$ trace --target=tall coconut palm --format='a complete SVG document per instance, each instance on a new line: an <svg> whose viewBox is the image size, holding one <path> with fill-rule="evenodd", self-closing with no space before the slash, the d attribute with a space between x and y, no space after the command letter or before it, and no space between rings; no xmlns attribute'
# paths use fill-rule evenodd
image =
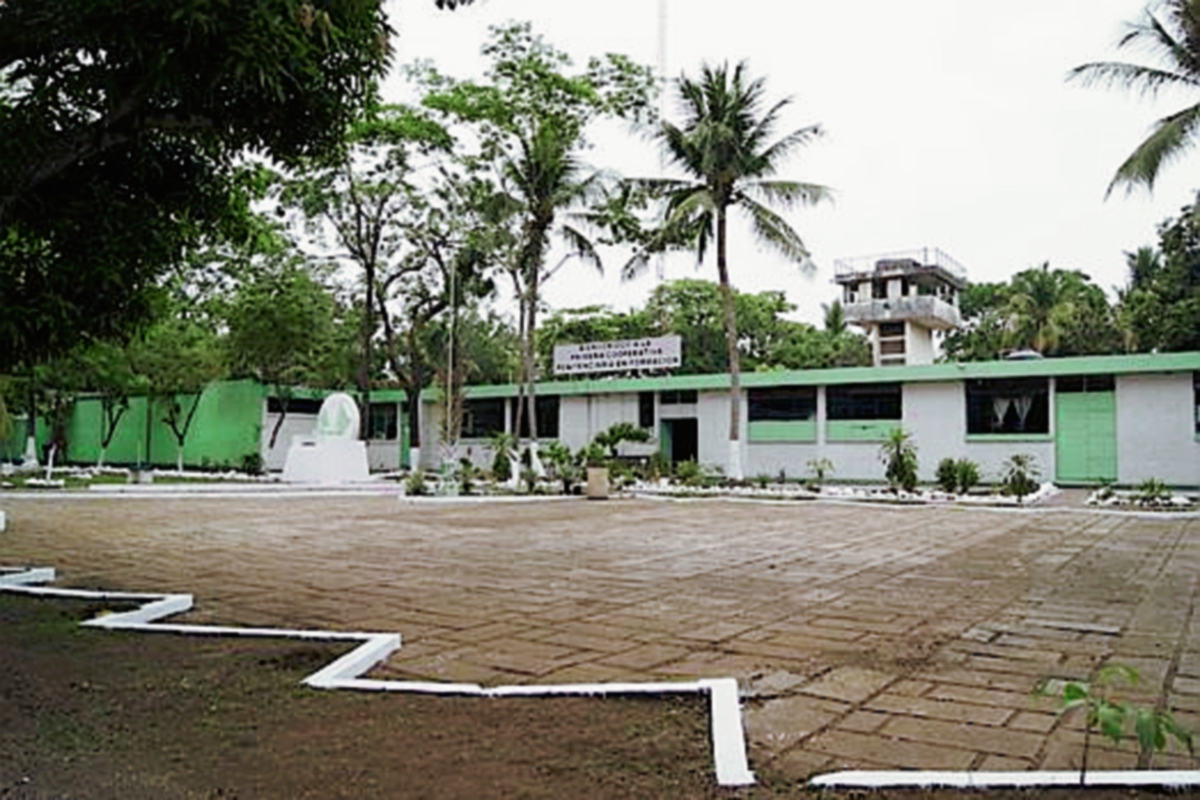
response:
<svg viewBox="0 0 1200 800"><path fill-rule="evenodd" d="M1140 19L1127 24L1127 30L1118 43L1119 48L1142 47L1159 63L1151 66L1121 62L1098 62L1081 65L1070 72L1067 80L1080 79L1087 85L1117 86L1153 96L1161 89L1179 87L1196 93L1200 88L1200 0L1163 0L1147 5ZM1200 132L1200 102L1158 120L1151 133L1119 167L1107 190L1108 195L1119 184L1130 190L1142 184L1151 192L1163 165L1182 156L1195 143Z"/></svg>
<svg viewBox="0 0 1200 800"><path fill-rule="evenodd" d="M587 222L583 213L572 214L571 209L579 206L597 192L600 179L597 174L585 175L583 167L571 151L574 141L549 121L544 121L529 138L520 140L520 154L503 165L502 174L506 184L509 204L520 224L514 261L508 266L519 301L519 325L522 342L523 386L514 427L519 436L522 416L527 407L531 440L537 440L534 388L536 377L534 365L536 322L542 287L567 260L576 257L602 272L601 260L593 244L576 222ZM568 250L558 263L548 268L546 262L551 236L556 232Z"/></svg>
<svg viewBox="0 0 1200 800"><path fill-rule="evenodd" d="M772 142L781 111L791 102L787 98L764 109L764 80L747 78L744 61L730 71L727 65L712 67L705 65L697 82L683 75L677 85L685 116L680 127L664 120L658 135L672 164L688 174L691 180L650 180L642 182L666 195L665 221L658 233L625 268L627 278L647 267L650 254L678 241L689 241L701 263L715 238L718 274L723 300L730 383L729 477L742 478L740 443L740 376L734 294L730 283L727 254L727 229L729 209L737 206L745 212L758 239L804 269L812 270L809 253L797 231L769 205L788 210L798 205L812 205L831 197L828 188L814 184L772 179L786 157L823 134L819 125L806 126Z"/></svg>

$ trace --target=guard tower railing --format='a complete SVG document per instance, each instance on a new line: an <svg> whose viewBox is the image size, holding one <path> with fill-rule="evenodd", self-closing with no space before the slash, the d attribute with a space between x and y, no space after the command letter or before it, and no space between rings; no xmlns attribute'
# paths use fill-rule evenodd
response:
<svg viewBox="0 0 1200 800"><path fill-rule="evenodd" d="M848 276L875 274L881 261L890 264L894 269L895 264L910 261L916 262L919 266L927 268L934 267L942 270L962 283L967 282L967 271L958 261L939 249L926 247L867 256L839 259L834 261L835 282Z"/></svg>

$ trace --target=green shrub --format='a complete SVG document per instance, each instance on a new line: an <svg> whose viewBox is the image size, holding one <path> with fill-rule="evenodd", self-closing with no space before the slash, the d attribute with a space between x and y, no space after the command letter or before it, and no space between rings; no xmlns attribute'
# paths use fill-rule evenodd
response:
<svg viewBox="0 0 1200 800"><path fill-rule="evenodd" d="M956 463L957 485L959 494L967 494L972 489L980 483L980 470L978 464L968 459L961 459Z"/></svg>
<svg viewBox="0 0 1200 800"><path fill-rule="evenodd" d="M767 474L760 474L755 478L755 482L761 490L765 490L772 480L771 476Z"/></svg>
<svg viewBox="0 0 1200 800"><path fill-rule="evenodd" d="M651 438L648 430L636 426L628 422L617 422L594 438L594 443L604 448L612 459L618 456L618 446L624 441L637 442L646 442Z"/></svg>
<svg viewBox="0 0 1200 800"><path fill-rule="evenodd" d="M516 446L516 438L511 434L502 432L495 434L492 438L491 443L494 453L492 464L492 473L495 480L501 482L509 480L512 476L512 466L510 460L514 453Z"/></svg>
<svg viewBox="0 0 1200 800"><path fill-rule="evenodd" d="M698 484L701 477L701 472L699 464L694 460L689 459L675 464L675 476L678 481L689 486Z"/></svg>
<svg viewBox="0 0 1200 800"><path fill-rule="evenodd" d="M423 471L418 469L411 473L406 480L406 494L414 496L423 496L431 494L425 481L425 477Z"/></svg>
<svg viewBox="0 0 1200 800"><path fill-rule="evenodd" d="M241 471L250 475L262 475L265 470L264 462L260 453L254 452L244 456L241 463Z"/></svg>
<svg viewBox="0 0 1200 800"><path fill-rule="evenodd" d="M952 458L947 457L941 460L938 465L936 472L936 480L937 484L941 490L947 493L954 493L958 485L958 463Z"/></svg>
<svg viewBox="0 0 1200 800"><path fill-rule="evenodd" d="M543 448L542 453L553 477L561 481L563 493L566 494L570 492L572 482L579 478L579 470L575 463L575 459L569 448L560 441L552 441Z"/></svg>
<svg viewBox="0 0 1200 800"><path fill-rule="evenodd" d="M1159 505L1171 497L1172 492L1163 480L1155 478L1148 478L1139 485L1135 498L1136 502L1140 505L1147 506Z"/></svg>
<svg viewBox="0 0 1200 800"><path fill-rule="evenodd" d="M459 466L456 476L459 482L461 495L471 495L474 489L474 486L479 474L479 470L470 458L466 457L462 457L459 462Z"/></svg>
<svg viewBox="0 0 1200 800"><path fill-rule="evenodd" d="M807 463L808 470L817 486L820 486L828 475L832 474L834 470L833 462L827 458L822 457L810 459ZM784 474L781 469L781 476Z"/></svg>
<svg viewBox="0 0 1200 800"><path fill-rule="evenodd" d="M917 474L918 470L917 450L909 433L900 428L892 430L881 448L880 458L885 465L885 476L892 490L899 488L907 492L915 491L918 480Z"/></svg>
<svg viewBox="0 0 1200 800"><path fill-rule="evenodd" d="M1028 454L1014 454L1002 464L1003 475L1002 482L1002 491L1007 495L1015 496L1019 503L1023 503L1024 498L1037 490L1039 485L1037 479L1040 474L1035 458Z"/></svg>
<svg viewBox="0 0 1200 800"><path fill-rule="evenodd" d="M657 481L662 477L670 474L671 470L671 464L669 459L661 452L655 452L650 456L647 467L648 469L648 477L652 480Z"/></svg>

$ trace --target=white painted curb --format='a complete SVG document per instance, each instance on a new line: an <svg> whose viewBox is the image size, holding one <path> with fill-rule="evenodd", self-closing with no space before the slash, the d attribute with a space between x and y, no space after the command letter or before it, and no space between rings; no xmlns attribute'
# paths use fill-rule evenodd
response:
<svg viewBox="0 0 1200 800"><path fill-rule="evenodd" d="M156 620L192 609L195 598L189 594L152 594L52 588L32 585L56 580L54 568L0 568L0 590L36 596L138 602L140 607L127 612L107 614L80 623L84 626L104 629L190 635L262 637L323 641L358 641L362 644L301 681L315 689L336 689L493 697L599 696L646 694L708 693L710 699L711 735L717 783L722 786L747 786L756 781L748 765L736 679L730 678L700 680L695 682L613 683L550 685L516 685L485 688L479 685L366 679L358 677L402 646L399 634L170 624L158 624Z"/></svg>
<svg viewBox="0 0 1200 800"><path fill-rule="evenodd" d="M810 786L832 788L923 788L927 787L988 788L1080 786L1079 771L975 772L902 771L844 771L814 777L809 782ZM1084 786L1157 786L1167 788L1180 788L1200 785L1200 770L1135 770L1131 771L1090 771L1085 774Z"/></svg>

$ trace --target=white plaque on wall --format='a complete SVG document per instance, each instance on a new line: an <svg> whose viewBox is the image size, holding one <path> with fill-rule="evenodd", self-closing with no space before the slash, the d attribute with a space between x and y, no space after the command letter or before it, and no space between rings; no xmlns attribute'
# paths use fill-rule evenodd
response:
<svg viewBox="0 0 1200 800"><path fill-rule="evenodd" d="M570 375L641 370L656 370L673 368L681 366L681 337L676 335L662 337L577 344L557 345L554 349L553 370L555 375Z"/></svg>

